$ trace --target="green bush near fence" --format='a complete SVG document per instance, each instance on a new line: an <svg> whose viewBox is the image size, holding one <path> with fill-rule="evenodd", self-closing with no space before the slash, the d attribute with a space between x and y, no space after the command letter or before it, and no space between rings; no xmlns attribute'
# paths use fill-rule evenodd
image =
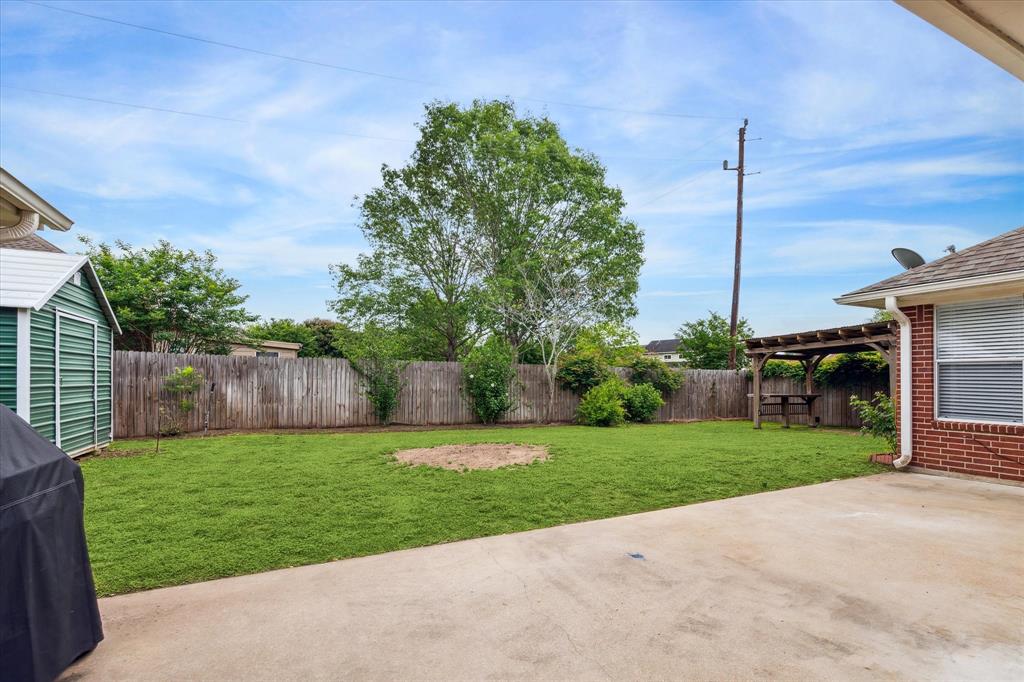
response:
<svg viewBox="0 0 1024 682"><path fill-rule="evenodd" d="M814 374L815 384L821 387L855 387L867 384L879 384L888 380L888 365L879 353L871 352L829 355L818 366ZM801 362L780 360L769 360L763 368L762 375L765 379L777 377L786 378L801 382L805 380L805 370Z"/></svg>
<svg viewBox="0 0 1024 682"><path fill-rule="evenodd" d="M486 424L494 423L514 406L513 392L516 379L515 361L516 357L515 349L502 338L493 337L485 343L474 348L468 355L464 363L463 376L464 388L471 407L480 421Z"/></svg>
<svg viewBox="0 0 1024 682"><path fill-rule="evenodd" d="M649 383L640 383L628 387L623 394L623 401L627 414L628 420L636 422L651 422L665 402L659 390Z"/></svg>

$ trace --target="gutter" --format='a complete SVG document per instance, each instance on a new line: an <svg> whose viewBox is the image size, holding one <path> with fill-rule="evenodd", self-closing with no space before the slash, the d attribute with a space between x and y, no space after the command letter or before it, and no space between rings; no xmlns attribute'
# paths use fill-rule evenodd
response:
<svg viewBox="0 0 1024 682"><path fill-rule="evenodd" d="M0 243L7 243L25 238L35 233L41 226L39 213L23 210L19 222L12 226L6 226L0 227Z"/></svg>
<svg viewBox="0 0 1024 682"><path fill-rule="evenodd" d="M863 305L867 307L875 307L879 301L891 296L911 296L923 294L929 294L963 288L1014 283L1024 281L1024 270L1017 269L1008 271L942 280L913 285L907 285L883 288L860 293L850 293L833 299L836 303L846 305Z"/></svg>
<svg viewBox="0 0 1024 682"><path fill-rule="evenodd" d="M912 337L910 320L897 305L897 298L893 296L885 296L885 308L899 324L900 329L899 352L899 391L900 417L900 456L893 461L894 468L901 469L906 467L912 458Z"/></svg>

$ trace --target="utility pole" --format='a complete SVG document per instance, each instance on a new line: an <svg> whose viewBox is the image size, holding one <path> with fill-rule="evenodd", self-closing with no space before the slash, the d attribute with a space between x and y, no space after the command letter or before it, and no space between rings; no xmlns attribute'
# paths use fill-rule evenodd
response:
<svg viewBox="0 0 1024 682"><path fill-rule="evenodd" d="M730 335L732 342L729 353L728 368L732 370L736 369L736 346L735 341L737 334L739 306L739 294L741 274L742 239L743 209L743 179L745 175L745 159L744 154L748 119L744 118L743 125L738 132L738 162L736 167L730 168L727 160L723 161L723 170L737 172L737 200L734 271L730 325Z"/></svg>

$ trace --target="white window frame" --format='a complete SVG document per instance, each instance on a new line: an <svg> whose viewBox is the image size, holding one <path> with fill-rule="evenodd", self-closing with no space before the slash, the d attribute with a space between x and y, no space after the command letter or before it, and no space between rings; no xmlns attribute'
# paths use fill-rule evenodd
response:
<svg viewBox="0 0 1024 682"><path fill-rule="evenodd" d="M1009 426L1021 426L1022 422L987 420L944 417L940 416L940 393L941 389L939 368L941 363L955 364L1013 362L1020 362L1022 366L1022 377L1024 377L1024 355L1006 358L981 357L940 360L938 347L939 333L938 324L939 320L938 309L942 304L936 304L932 306L933 310L932 339L933 337L932 353L933 361L932 365L933 377L933 416L936 421L946 423L958 423ZM976 303L982 303L986 300L999 300L997 299L979 299ZM1011 295L998 298L1013 298ZM1022 390L1024 390L1024 380L1022 380ZM1022 413L1024 413L1024 404L1022 404Z"/></svg>

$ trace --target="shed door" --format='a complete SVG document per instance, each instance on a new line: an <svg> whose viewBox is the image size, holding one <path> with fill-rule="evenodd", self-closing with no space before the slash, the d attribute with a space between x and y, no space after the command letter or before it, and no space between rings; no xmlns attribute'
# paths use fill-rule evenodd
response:
<svg viewBox="0 0 1024 682"><path fill-rule="evenodd" d="M97 444L97 331L95 323L59 312L57 318L58 343L57 348L57 380L58 384L57 407L57 445L69 453Z"/></svg>

